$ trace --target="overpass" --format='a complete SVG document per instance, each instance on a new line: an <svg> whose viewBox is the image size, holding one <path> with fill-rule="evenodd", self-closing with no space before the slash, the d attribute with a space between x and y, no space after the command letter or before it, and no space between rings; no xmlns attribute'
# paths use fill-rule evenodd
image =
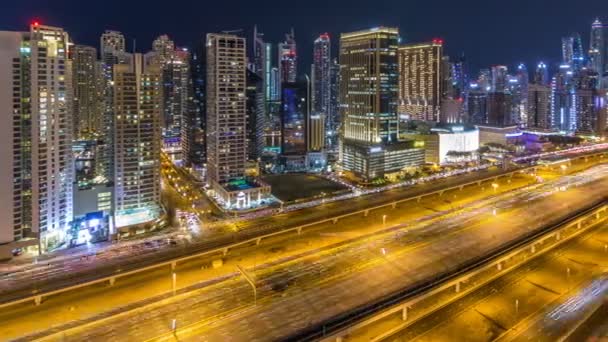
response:
<svg viewBox="0 0 608 342"><path fill-rule="evenodd" d="M496 251L471 262L454 272L439 275L435 278L390 296L376 303L372 303L312 328L294 335L289 340L308 341L343 342L360 331L386 318L398 316L403 322L371 340L377 342L386 340L421 319L500 277L529 260L537 257L603 223L608 219L608 198L600 202L558 223L534 232L517 241L504 245ZM454 294L445 299L445 295L450 292ZM419 305L422 303L435 303L431 305Z"/></svg>

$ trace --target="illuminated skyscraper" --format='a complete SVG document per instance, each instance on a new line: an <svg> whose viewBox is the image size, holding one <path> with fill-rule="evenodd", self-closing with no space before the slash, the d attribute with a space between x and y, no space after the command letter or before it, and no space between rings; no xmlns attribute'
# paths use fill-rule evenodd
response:
<svg viewBox="0 0 608 342"><path fill-rule="evenodd" d="M293 83L284 83L282 87L281 116L282 146L282 156L301 156L302 164L306 154L308 145L307 136L307 119L310 113L311 106L310 101L310 89L308 81Z"/></svg>
<svg viewBox="0 0 608 342"><path fill-rule="evenodd" d="M487 113L488 107L488 92L485 88L480 87L478 83L472 83L468 91L467 102L467 111L468 121L473 124L482 125L487 125L488 123Z"/></svg>
<svg viewBox="0 0 608 342"><path fill-rule="evenodd" d="M491 92L495 92L500 93L505 92L507 87L508 77L508 67L500 65L495 65L497 66L492 66L491 71Z"/></svg>
<svg viewBox="0 0 608 342"><path fill-rule="evenodd" d="M212 33L207 35L207 90L206 94L207 104L207 177L213 191L215 199L223 206L230 209L242 209L261 204L261 201L270 193L270 187L263 185L259 182L245 178L245 166L247 159L247 88L247 70L246 43L244 38L231 34L218 34Z"/></svg>
<svg viewBox="0 0 608 342"><path fill-rule="evenodd" d="M551 86L544 84L530 84L528 88L527 115L527 127L531 129L551 129L552 125L551 118Z"/></svg>
<svg viewBox="0 0 608 342"><path fill-rule="evenodd" d="M319 36L314 42L313 57L313 70L312 74L313 84L313 112L327 116L330 110L331 92L331 77L331 47L329 35L325 33Z"/></svg>
<svg viewBox="0 0 608 342"><path fill-rule="evenodd" d="M325 145L325 136L326 128L331 128L326 126L328 119L331 115L331 74L332 70L331 61L331 45L329 35L326 33L319 36L314 43L312 73L312 108L309 119L309 126L308 126L310 138L309 144L309 149L317 151L324 149ZM321 136L321 140L311 138Z"/></svg>
<svg viewBox="0 0 608 342"><path fill-rule="evenodd" d="M443 40L436 39L431 42L419 44L413 44L400 46L398 50L399 80L399 113L407 115L410 119L418 120L438 122L440 118L440 108L444 85L444 81L442 73L445 69L442 64L443 56Z"/></svg>
<svg viewBox="0 0 608 342"><path fill-rule="evenodd" d="M4 248L0 250L5 252L8 245L9 258L11 249L37 243L37 240L23 241L26 237L38 238L40 251L44 252L63 243L73 215L72 198L73 176L72 149L73 118L70 109L71 68L68 53L70 42L68 34L60 28L32 23L29 32L0 32L0 105L4 114L0 125L0 165L2 170L0 177L0 243Z"/></svg>
<svg viewBox="0 0 608 342"><path fill-rule="evenodd" d="M246 95L247 99L246 108L247 122L246 126L247 132L247 149L248 159L256 161L262 156L264 145L265 111L266 105L264 87L264 81L260 75L252 70L247 70L247 76Z"/></svg>
<svg viewBox="0 0 608 342"><path fill-rule="evenodd" d="M115 219L117 228L150 222L158 218L160 214L160 172L162 91L160 66L154 63L147 64L141 54L133 54L128 64L114 64L114 112L116 116L115 127Z"/></svg>
<svg viewBox="0 0 608 342"><path fill-rule="evenodd" d="M167 63L172 59L173 59L174 55L176 49L174 41L170 39L168 35L161 35L154 40L152 44L152 50L154 53L154 62L155 62L162 66Z"/></svg>
<svg viewBox="0 0 608 342"><path fill-rule="evenodd" d="M182 148L184 144L181 140L185 123L189 114L188 111L193 109L188 102L191 95L191 89L190 52L184 48L176 48L174 42L166 35L161 35L153 42L152 46L153 50L146 55L147 62L159 65L162 75L162 110L163 108L162 123L163 149L172 159L183 160Z"/></svg>
<svg viewBox="0 0 608 342"><path fill-rule="evenodd" d="M100 51L102 58L107 55L116 55L125 53L126 50L125 45L125 39L124 35L120 32L111 30L106 30L102 35L100 39Z"/></svg>
<svg viewBox="0 0 608 342"><path fill-rule="evenodd" d="M246 55L245 39L234 35L226 34L207 34L207 162L209 182L215 187L225 184L231 180L244 177L247 157L246 126Z"/></svg>
<svg viewBox="0 0 608 342"><path fill-rule="evenodd" d="M125 38L122 33L116 31L106 30L102 35L100 39L100 46L101 60L103 69L104 87L104 108L101 123L99 142L101 143L100 150L99 168L108 181L114 181L114 123L115 119L114 108L114 85L113 81L114 65L130 62L130 57L125 50Z"/></svg>
<svg viewBox="0 0 608 342"><path fill-rule="evenodd" d="M334 58L331 63L330 82L330 96L331 94L329 115L326 119L326 148L331 151L337 151L338 147L338 141L341 124L341 120L339 104L340 74L340 66L337 58Z"/></svg>
<svg viewBox="0 0 608 342"><path fill-rule="evenodd" d="M286 34L285 41L278 44L278 62L279 78L282 83L295 83L297 79L297 49L294 30L292 29L290 33Z"/></svg>
<svg viewBox="0 0 608 342"><path fill-rule="evenodd" d="M581 37L579 33L574 33L569 36L562 38L562 60L564 64L571 66L574 71L580 70L584 65L584 60L585 60Z"/></svg>
<svg viewBox="0 0 608 342"><path fill-rule="evenodd" d="M535 71L532 83L540 85L547 85L550 83L547 65L543 62L539 62Z"/></svg>
<svg viewBox="0 0 608 342"><path fill-rule="evenodd" d="M590 48L589 54L590 60L590 67L600 75L600 77L603 76L605 70L605 62L607 46L606 45L606 39L608 39L606 36L606 28L597 18L592 25L591 29Z"/></svg>
<svg viewBox="0 0 608 342"><path fill-rule="evenodd" d="M398 90L398 65L397 54L399 35L397 28L382 27L361 31L342 34L340 42L340 104L343 127L341 131L340 148L340 161L343 169L366 181L424 162L424 149L411 149L412 145L398 141L398 119L397 112Z"/></svg>
<svg viewBox="0 0 608 342"><path fill-rule="evenodd" d="M71 49L72 69L72 78L73 98L72 107L74 122L74 138L78 139L91 138L101 132L104 108L104 86L103 71L101 63L97 59L97 50L93 47L80 45L76 45Z"/></svg>

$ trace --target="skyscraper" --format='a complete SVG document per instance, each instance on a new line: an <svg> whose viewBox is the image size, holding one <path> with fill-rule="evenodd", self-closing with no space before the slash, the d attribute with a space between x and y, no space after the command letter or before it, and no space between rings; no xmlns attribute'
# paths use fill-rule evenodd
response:
<svg viewBox="0 0 608 342"><path fill-rule="evenodd" d="M207 46L207 126L207 177L215 195L216 200L223 206L230 209L240 209L258 205L269 192L270 188L266 186L261 186L245 179L245 166L247 158L247 122L246 99L247 72L246 43L244 38L231 34L219 34L211 33L206 36Z"/></svg>
<svg viewBox="0 0 608 342"><path fill-rule="evenodd" d="M414 120L418 120L438 122L440 118L440 108L444 85L442 70L445 70L442 63L443 57L443 40L436 39L431 42L419 44L413 44L400 46L398 50L399 80L399 113L407 115Z"/></svg>
<svg viewBox="0 0 608 342"><path fill-rule="evenodd" d="M343 128L341 132L340 147L340 160L343 170L351 173L356 177L368 181L402 169L408 166L418 165L424 161L424 151L420 152L409 145L398 141L398 119L397 112L398 90L398 66L397 53L399 34L396 28L379 27L372 29L342 34L340 42L340 105Z"/></svg>
<svg viewBox="0 0 608 342"><path fill-rule="evenodd" d="M206 102L205 98L206 86L206 80L205 53L206 46L204 40L192 51L190 63L191 67L192 97L192 101L189 105L193 107L188 112L185 125L182 130L182 146L185 164L191 166L202 166L206 159L206 141L205 137L206 113Z"/></svg>
<svg viewBox="0 0 608 342"><path fill-rule="evenodd" d="M488 124L487 112L488 108L488 92L485 88L480 87L478 83L472 83L468 92L467 101L467 111L468 121L473 124L482 125Z"/></svg>
<svg viewBox="0 0 608 342"><path fill-rule="evenodd" d="M292 29L285 37L285 41L278 44L278 51L279 55L278 59L279 67L278 65L279 74L279 78L282 83L295 83L297 79L297 49L294 30Z"/></svg>
<svg viewBox="0 0 608 342"><path fill-rule="evenodd" d="M104 86L103 71L101 63L97 61L97 50L93 47L80 45L76 45L71 49L72 68L73 110L74 126L74 138L79 139L90 138L94 135L99 134L102 128L104 107Z"/></svg>
<svg viewBox="0 0 608 342"><path fill-rule="evenodd" d="M340 66L336 57L331 62L330 82L331 92L329 116L326 119L326 148L331 151L337 151L338 145L338 141L341 123L341 119L339 105L340 74Z"/></svg>
<svg viewBox="0 0 608 342"><path fill-rule="evenodd" d="M550 83L547 65L543 62L539 62L535 71L532 83L540 85L547 85Z"/></svg>
<svg viewBox="0 0 608 342"><path fill-rule="evenodd" d="M551 86L544 84L530 84L528 88L527 115L527 127L533 129L551 129L552 125L551 118Z"/></svg>
<svg viewBox="0 0 608 342"><path fill-rule="evenodd" d="M313 70L312 74L313 84L313 112L326 115L329 114L331 97L331 81L330 77L331 73L331 47L329 35L326 33L319 36L314 42L313 55Z"/></svg>
<svg viewBox="0 0 608 342"><path fill-rule="evenodd" d="M325 127L330 124L328 119L331 115L331 74L332 70L331 61L331 44L329 35L326 33L321 35L315 40L313 49L312 82L313 91L312 92L312 109L309 119L309 133L312 133L311 137L319 135L323 137L321 141L314 139L309 141L312 145L312 149L316 151L322 150L325 146L325 132L332 127Z"/></svg>
<svg viewBox="0 0 608 342"><path fill-rule="evenodd" d="M508 77L508 67L500 65L495 65L497 66L492 66L491 71L491 92L496 92L500 93L505 92L507 87Z"/></svg>
<svg viewBox="0 0 608 342"><path fill-rule="evenodd" d="M183 124L187 121L188 111L193 109L188 102L191 91L190 53L188 49L182 48L183 49L176 48L174 42L166 35L160 35L152 44L153 49L146 57L149 63L153 63L158 65L162 74L161 85L162 83L162 104L163 112L162 119L163 150L173 159L179 160L183 159L182 148L183 142L181 141Z"/></svg>
<svg viewBox="0 0 608 342"><path fill-rule="evenodd" d="M114 112L116 116L115 125L115 219L117 228L150 222L160 218L160 169L162 92L160 67L155 63L147 64L141 54L133 54L129 63L114 65Z"/></svg>
<svg viewBox="0 0 608 342"><path fill-rule="evenodd" d="M154 56L155 62L162 66L172 59L173 59L175 50L176 49L174 41L170 39L168 35L165 34L158 37L153 41L152 46L152 51L154 52Z"/></svg>
<svg viewBox="0 0 608 342"><path fill-rule="evenodd" d="M599 74L600 77L602 77L606 69L605 68L606 48L607 50L606 41L607 37L606 36L606 29L602 23L597 18L593 23L591 28L590 47L589 55L590 61L590 67Z"/></svg>
<svg viewBox="0 0 608 342"><path fill-rule="evenodd" d="M574 33L566 37L562 38L562 60L564 64L571 66L573 70L577 71L581 69L584 65L585 60L581 37L579 33Z"/></svg>
<svg viewBox="0 0 608 342"><path fill-rule="evenodd" d="M248 69L247 72L246 97L247 97L246 109L247 120L246 124L247 134L247 151L248 159L256 161L262 156L264 145L265 111L266 104L265 95L264 82L260 74Z"/></svg>
<svg viewBox="0 0 608 342"><path fill-rule="evenodd" d="M295 83L284 83L282 87L281 116L281 135L282 155L285 156L301 157L302 165L306 154L308 145L307 132L307 120L310 114L310 89L307 80Z"/></svg>
<svg viewBox="0 0 608 342"><path fill-rule="evenodd" d="M245 173L245 163L247 159L246 126L246 68L245 39L234 35L226 34L207 34L207 41L207 162L209 182L215 187L226 183L233 179L242 178Z"/></svg>
<svg viewBox="0 0 608 342"><path fill-rule="evenodd" d="M73 122L69 101L71 83L68 53L70 42L68 34L61 28L32 23L29 32L0 32L0 104L3 108L0 139L0 164L3 171L0 176L0 243L11 248L22 247L36 241L22 242L25 237L38 238L39 251L44 252L64 242L65 235L73 216L72 199L73 168L71 146L72 142Z"/></svg>
<svg viewBox="0 0 608 342"><path fill-rule="evenodd" d="M111 30L106 30L102 35L100 39L100 51L102 58L108 55L112 55L114 56L118 54L125 53L126 50L125 39L124 35L120 32Z"/></svg>
<svg viewBox="0 0 608 342"><path fill-rule="evenodd" d="M569 65L562 65L559 72L554 75L551 83L552 93L551 103L552 107L551 121L554 128L559 130L572 132L576 130L576 113L573 109L574 89L572 85L572 79L573 73Z"/></svg>
<svg viewBox="0 0 608 342"><path fill-rule="evenodd" d="M106 30L102 35L100 39L100 46L101 60L103 69L104 87L104 108L100 132L99 142L101 143L99 168L108 181L114 182L114 125L115 121L114 104L114 85L113 81L114 69L114 65L121 63L127 63L130 58L125 49L125 38L120 32L116 31Z"/></svg>
<svg viewBox="0 0 608 342"><path fill-rule="evenodd" d="M527 103L528 99L529 75L526 65L522 63L518 65L516 74L509 79L509 89L513 99L511 113L512 111L512 121L518 124L522 127L526 127L528 120L527 116L528 107Z"/></svg>

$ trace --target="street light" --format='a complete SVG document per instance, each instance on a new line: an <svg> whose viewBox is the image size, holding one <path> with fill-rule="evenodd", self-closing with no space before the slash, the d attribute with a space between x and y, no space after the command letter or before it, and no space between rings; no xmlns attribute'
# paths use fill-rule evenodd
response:
<svg viewBox="0 0 608 342"><path fill-rule="evenodd" d="M567 166L563 164L560 166L560 167L562 171L562 175L563 173L564 175L567 168Z"/></svg>
<svg viewBox="0 0 608 342"><path fill-rule="evenodd" d="M176 273L174 272L172 272L172 290L174 297L176 293Z"/></svg>
<svg viewBox="0 0 608 342"><path fill-rule="evenodd" d="M495 194L497 190L497 188L500 186L496 183L492 183L492 187L494 191Z"/></svg>
<svg viewBox="0 0 608 342"><path fill-rule="evenodd" d="M387 215L383 215L383 225L386 225L386 221Z"/></svg>

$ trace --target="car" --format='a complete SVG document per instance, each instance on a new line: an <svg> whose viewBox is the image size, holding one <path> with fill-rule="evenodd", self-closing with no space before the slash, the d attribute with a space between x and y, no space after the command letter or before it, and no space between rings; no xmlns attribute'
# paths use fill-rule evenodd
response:
<svg viewBox="0 0 608 342"><path fill-rule="evenodd" d="M12 255L14 256L18 256L22 254L23 252L22 248L16 248L12 250Z"/></svg>

